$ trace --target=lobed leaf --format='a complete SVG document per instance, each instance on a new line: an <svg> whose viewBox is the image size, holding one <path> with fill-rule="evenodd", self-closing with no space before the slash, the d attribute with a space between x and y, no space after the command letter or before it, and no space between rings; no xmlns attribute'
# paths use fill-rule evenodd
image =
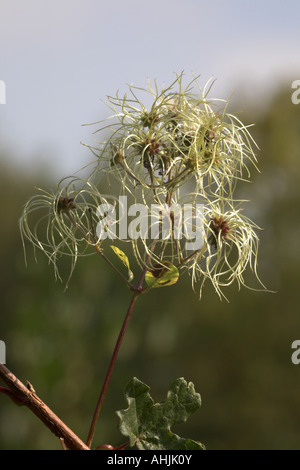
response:
<svg viewBox="0 0 300 470"><path fill-rule="evenodd" d="M184 378L178 378L171 386L168 392L166 400L160 403L155 404L149 392L150 388L145 384L136 378L132 378L126 386L125 393L129 408L116 412L120 420L119 428L122 434L129 437L131 446L136 445L139 450L205 450L204 445L199 442L193 440L180 437L170 430L173 425L185 422L189 416L200 408L201 404L201 398L199 394L195 392L194 386L191 382L187 383Z"/></svg>

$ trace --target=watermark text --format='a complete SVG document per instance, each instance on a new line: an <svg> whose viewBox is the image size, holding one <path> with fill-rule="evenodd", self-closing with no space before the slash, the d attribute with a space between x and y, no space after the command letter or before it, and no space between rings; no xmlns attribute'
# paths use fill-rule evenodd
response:
<svg viewBox="0 0 300 470"><path fill-rule="evenodd" d="M6 83L2 80L0 80L0 104L6 104Z"/></svg>
<svg viewBox="0 0 300 470"><path fill-rule="evenodd" d="M291 97L292 103L296 105L300 103L300 80L294 80L292 83L291 88L296 90L293 92Z"/></svg>
<svg viewBox="0 0 300 470"><path fill-rule="evenodd" d="M96 215L100 218L96 228L98 239L103 240L107 238L113 239L134 240L140 239L145 240L149 239L154 240L160 239L165 240L172 239L176 240L185 239L185 246L186 250L197 250L202 247L204 239L204 208L203 204L186 204L182 205L175 203L170 206L166 204L151 204L149 207L140 203L133 204L128 207L126 196L119 196L118 215L115 204L105 203L98 206Z"/></svg>
<svg viewBox="0 0 300 470"><path fill-rule="evenodd" d="M109 456L107 460L107 465L127 465L131 467L138 468L141 464L141 468L145 467L154 466L158 465L160 468L161 466L168 467L176 465L183 465L185 466L190 464L192 456L191 454L179 453L171 453L173 454L155 453L144 457L144 454L140 456L129 456L114 454L114 456Z"/></svg>
<svg viewBox="0 0 300 470"><path fill-rule="evenodd" d="M300 364L300 340L294 340L291 346L292 349L296 349L295 350L292 354L291 359L293 364L297 365Z"/></svg>
<svg viewBox="0 0 300 470"><path fill-rule="evenodd" d="M0 364L5 364L6 362L6 346L4 342L5 341L0 340Z"/></svg>

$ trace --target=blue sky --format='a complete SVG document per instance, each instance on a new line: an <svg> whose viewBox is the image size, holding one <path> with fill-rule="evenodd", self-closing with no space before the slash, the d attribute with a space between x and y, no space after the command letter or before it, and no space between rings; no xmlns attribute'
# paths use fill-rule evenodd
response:
<svg viewBox="0 0 300 470"><path fill-rule="evenodd" d="M91 155L80 142L93 144L95 127L81 125L102 119L109 112L101 100L117 91L125 92L127 82L142 87L147 85L147 78L156 79L159 84L172 82L175 73L185 72L187 79L192 77L191 72L201 75L200 83L204 84L213 75L216 79L212 95L226 99L233 93L264 104L278 84L290 88L293 80L300 79L300 2L293 0L280 1L262 0L215 0L211 2L199 0L154 0L145 2L140 0L58 0L47 1L33 0L2 0L0 8L0 79L6 82L6 105L0 104L0 148L14 148L14 163L29 171L37 166L55 169L55 173L62 176L77 170L91 159Z"/></svg>

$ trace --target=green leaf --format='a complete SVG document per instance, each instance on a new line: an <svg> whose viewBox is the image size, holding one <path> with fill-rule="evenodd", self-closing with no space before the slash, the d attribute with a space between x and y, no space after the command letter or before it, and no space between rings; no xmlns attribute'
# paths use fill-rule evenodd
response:
<svg viewBox="0 0 300 470"><path fill-rule="evenodd" d="M127 267L128 273L128 279L130 282L133 278L134 277L132 271L131 272L129 261L127 255L121 250L117 247L113 245L111 245L111 247L115 253L126 267Z"/></svg>
<svg viewBox="0 0 300 470"><path fill-rule="evenodd" d="M158 264L151 270L147 270L145 276L145 280L149 288L154 288L168 286L175 284L178 281L179 275L178 269L174 265L169 262L163 262L163 265Z"/></svg>
<svg viewBox="0 0 300 470"><path fill-rule="evenodd" d="M171 386L168 392L166 400L160 403L155 404L149 393L150 388L135 377L126 386L125 393L129 408L116 412L120 420L119 428L122 434L129 437L131 446L136 445L139 450L205 450L204 445L199 442L193 440L180 437L171 431L172 426L186 421L190 414L198 410L201 405L201 398L199 394L195 393L194 386L191 382L187 383L184 378L178 378Z"/></svg>

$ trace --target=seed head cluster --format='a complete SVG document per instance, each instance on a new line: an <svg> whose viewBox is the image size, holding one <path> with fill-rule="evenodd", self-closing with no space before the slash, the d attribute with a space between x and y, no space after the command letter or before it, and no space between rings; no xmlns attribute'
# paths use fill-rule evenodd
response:
<svg viewBox="0 0 300 470"><path fill-rule="evenodd" d="M234 282L245 286L244 273L248 267L257 275L256 269L258 245L257 228L242 212L241 202L235 200L234 194L237 183L249 180L251 167L256 169L255 144L247 127L235 116L228 112L229 102L208 97L212 87L211 80L201 89L197 77L184 86L185 76L181 74L168 86L160 89L156 82L145 89L129 86L129 95L108 97L107 103L112 115L104 121L99 122L95 135L102 135L90 149L97 158L84 171L85 177L73 176L60 181L55 192L42 191L26 203L20 222L22 235L45 253L53 264L58 275L57 261L60 256L67 255L72 259L72 272L78 257L87 254L90 248L105 251L110 245L109 241L98 240L95 228L98 220L97 207L105 202L116 205L116 192L103 193L104 181L114 181L117 185L119 194L125 195L149 208L154 204L171 206L175 204L204 204L203 244L191 253L185 249L185 240L177 240L172 232L173 218L169 238L162 240L158 236L154 239L143 237L133 240L122 240L125 253L131 248L138 265L151 269L160 265L162 270L171 264L181 272L188 271L191 275L193 287L200 284L200 294L205 282L209 280L220 297L224 297L223 288ZM196 219L193 226L198 227Z"/></svg>

